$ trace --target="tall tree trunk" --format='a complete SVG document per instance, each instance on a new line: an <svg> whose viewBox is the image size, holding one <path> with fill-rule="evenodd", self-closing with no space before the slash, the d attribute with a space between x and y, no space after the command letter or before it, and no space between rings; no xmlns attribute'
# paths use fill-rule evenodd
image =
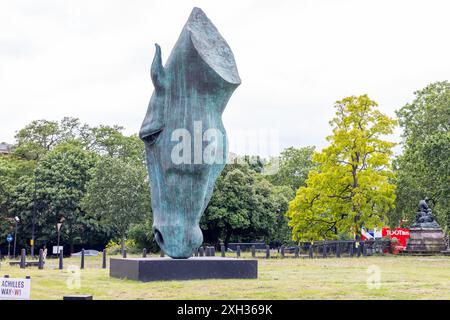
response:
<svg viewBox="0 0 450 320"><path fill-rule="evenodd" d="M122 255L124 254L125 246L125 235L123 232L121 235L121 251Z"/></svg>
<svg viewBox="0 0 450 320"><path fill-rule="evenodd" d="M226 228L226 236L224 242L225 247L228 248L228 244L230 240L232 234L232 230L230 228Z"/></svg>
<svg viewBox="0 0 450 320"><path fill-rule="evenodd" d="M72 225L73 224L69 223L69 231L70 247L70 254L74 253L74 247L73 230Z"/></svg>

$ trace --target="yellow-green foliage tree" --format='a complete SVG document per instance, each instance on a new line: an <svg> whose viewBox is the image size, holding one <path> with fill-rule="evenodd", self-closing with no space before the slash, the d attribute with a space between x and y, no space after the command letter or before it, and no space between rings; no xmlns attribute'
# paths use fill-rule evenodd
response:
<svg viewBox="0 0 450 320"><path fill-rule="evenodd" d="M392 133L396 122L376 109L378 104L370 99L366 94L358 97L352 96L336 102L336 116L329 122L333 129L333 134L327 138L331 145L314 154L313 160L317 165L316 169L310 170L305 186L299 188L294 199L290 202L287 214L292 231L294 240L334 239L339 235L355 233L359 235L362 226L372 228L381 224L389 210L393 208L395 200L395 186L389 182L393 177L390 157L394 143L382 140L380 136Z"/></svg>

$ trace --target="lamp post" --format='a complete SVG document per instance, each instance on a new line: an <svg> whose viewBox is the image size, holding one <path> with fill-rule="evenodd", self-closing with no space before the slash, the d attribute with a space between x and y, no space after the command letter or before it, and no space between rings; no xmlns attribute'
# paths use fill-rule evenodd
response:
<svg viewBox="0 0 450 320"><path fill-rule="evenodd" d="M15 229L14 242L13 253L13 257L15 260L16 252L16 246L17 234L18 224L20 221L19 217L17 216L14 217L15 223Z"/></svg>
<svg viewBox="0 0 450 320"><path fill-rule="evenodd" d="M59 258L60 250L60 231L62 224L62 222L58 223L57 224L57 255Z"/></svg>
<svg viewBox="0 0 450 320"><path fill-rule="evenodd" d="M34 172L34 177L35 179L34 184L33 203L32 222L32 234L31 241L30 246L31 244L31 249L30 251L31 257L34 257L35 237L35 227L36 221L37 205L36 201L37 185L37 178L36 169Z"/></svg>

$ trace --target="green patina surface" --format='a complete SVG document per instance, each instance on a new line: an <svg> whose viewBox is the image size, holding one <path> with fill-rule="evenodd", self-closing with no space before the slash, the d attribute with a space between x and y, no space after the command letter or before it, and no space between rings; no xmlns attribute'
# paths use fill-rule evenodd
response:
<svg viewBox="0 0 450 320"><path fill-rule="evenodd" d="M227 152L226 132L221 119L222 113L227 103L240 81L233 55L227 43L201 9L194 8L177 41L165 65L162 65L161 48L156 44L156 52L151 69L151 76L155 88L139 134L146 144L147 162L152 193L153 224L156 240L167 255L174 258L187 258L201 245L203 238L198 222L211 197L215 181L225 165Z"/></svg>

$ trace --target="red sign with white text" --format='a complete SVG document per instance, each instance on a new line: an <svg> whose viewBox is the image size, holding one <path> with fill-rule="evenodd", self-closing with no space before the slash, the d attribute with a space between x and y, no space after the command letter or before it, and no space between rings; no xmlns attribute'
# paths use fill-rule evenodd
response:
<svg viewBox="0 0 450 320"><path fill-rule="evenodd" d="M391 231L390 228L383 228L382 231L382 237L387 236L389 235L391 240L397 239L396 248L399 251L405 250L407 245L407 240L410 236L410 232L408 229L402 228L395 228L395 229Z"/></svg>

